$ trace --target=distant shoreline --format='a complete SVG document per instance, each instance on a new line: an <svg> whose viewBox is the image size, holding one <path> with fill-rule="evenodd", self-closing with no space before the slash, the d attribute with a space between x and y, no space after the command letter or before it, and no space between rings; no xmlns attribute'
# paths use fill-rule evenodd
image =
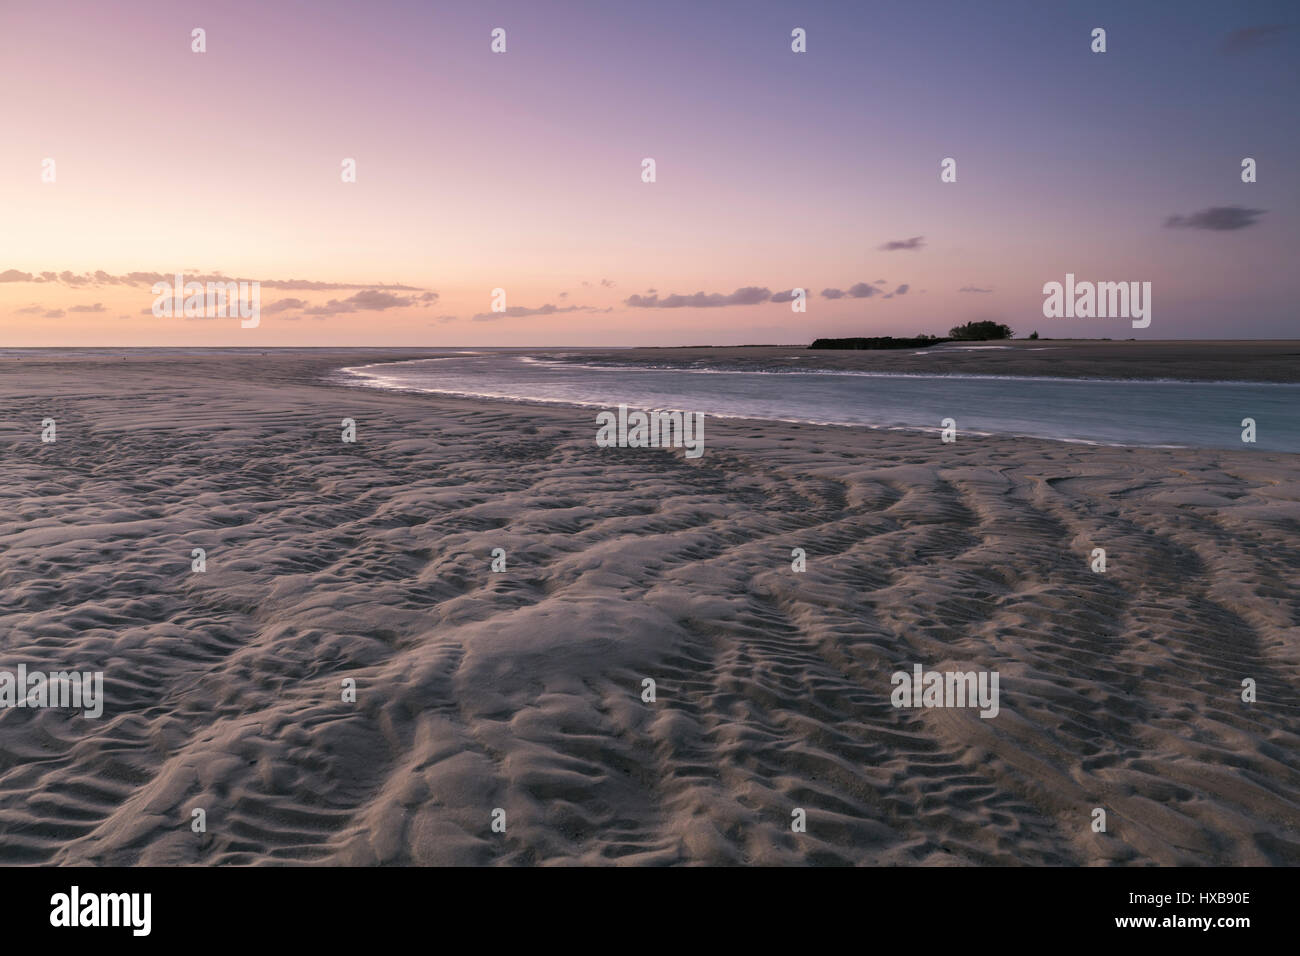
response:
<svg viewBox="0 0 1300 956"><path fill-rule="evenodd" d="M980 342L949 342L918 349L809 349L803 346L754 346L609 349L582 349L581 362L623 364L643 361L688 367L705 363L714 368L739 371L827 370L909 374L965 375L1115 380L1300 383L1300 340L1121 341L1054 339L1017 339ZM552 354L577 353L578 349L545 349Z"/></svg>
<svg viewBox="0 0 1300 956"><path fill-rule="evenodd" d="M807 345L675 346L608 347L580 346L431 346L305 347L294 346L58 347L0 348L0 369L21 365L25 357L58 362L108 354L129 354L134 361L204 353L357 355L397 361L469 351L520 352L567 361L615 365L643 362L691 367L701 365L739 371L825 370L914 374L971 375L1116 380L1300 383L1300 340L1216 340L1110 341L1099 339L1016 339L981 342L950 342L921 349L810 350Z"/></svg>

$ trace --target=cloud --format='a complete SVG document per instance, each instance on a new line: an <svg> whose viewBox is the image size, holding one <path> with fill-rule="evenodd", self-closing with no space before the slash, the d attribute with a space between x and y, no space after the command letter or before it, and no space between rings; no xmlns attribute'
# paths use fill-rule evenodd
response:
<svg viewBox="0 0 1300 956"><path fill-rule="evenodd" d="M881 290L866 282L858 282L846 290L835 288L822 289L821 297L834 300L848 297L860 299L867 298L880 294Z"/></svg>
<svg viewBox="0 0 1300 956"><path fill-rule="evenodd" d="M613 281L606 279L601 279L599 284L603 287L610 288L614 287L615 283Z"/></svg>
<svg viewBox="0 0 1300 956"><path fill-rule="evenodd" d="M266 314L275 314L286 311L303 309L308 307L309 303L304 300L296 298L287 298L278 300L260 310Z"/></svg>
<svg viewBox="0 0 1300 956"><path fill-rule="evenodd" d="M29 306L16 310L16 314L36 314L44 311L44 307L38 304L34 304Z"/></svg>
<svg viewBox="0 0 1300 956"><path fill-rule="evenodd" d="M206 321L228 317L218 309L214 309L212 315L208 313L209 300L205 293L201 300L201 315L185 315L186 303L193 297L184 295L179 296L163 294L154 300L160 311L159 318L176 318L188 321ZM259 310L263 313L272 314L297 309L307 305L305 301L296 299L279 300ZM225 309L238 308L239 297L231 296ZM139 315L154 316L154 305L139 310ZM301 316L284 316L285 321L297 321Z"/></svg>
<svg viewBox="0 0 1300 956"><path fill-rule="evenodd" d="M907 294L910 288L909 284L900 284L895 290L894 295L901 296Z"/></svg>
<svg viewBox="0 0 1300 956"><path fill-rule="evenodd" d="M436 323L439 324L444 324L457 321L458 317L454 315L443 315L436 318ZM435 323L428 323L431 325L435 324Z"/></svg>
<svg viewBox="0 0 1300 956"><path fill-rule="evenodd" d="M422 288L401 284L351 283L326 282L298 279L240 279L227 277L217 273L212 275L196 276L185 275L185 281L237 281L250 282L257 281L261 287L283 291L385 290L399 292L420 292ZM174 276L164 276L163 280L174 280ZM427 293L436 298L438 293Z"/></svg>
<svg viewBox="0 0 1300 956"><path fill-rule="evenodd" d="M751 305L768 301L773 293L767 287L742 287L729 295L699 292L687 295L674 294L661 298L657 295L634 295L623 301L626 306L637 308L707 308L737 305Z"/></svg>
<svg viewBox="0 0 1300 956"><path fill-rule="evenodd" d="M1291 29L1290 25L1275 24L1250 27L1229 33L1221 45L1222 52L1230 54L1246 53L1272 45L1286 35Z"/></svg>
<svg viewBox="0 0 1300 956"><path fill-rule="evenodd" d="M365 289L345 299L332 299L322 306L315 306L305 310L305 315L321 317L364 311L382 311L392 308L407 307L415 305L425 300L421 296L409 297L399 296L383 289Z"/></svg>
<svg viewBox="0 0 1300 956"><path fill-rule="evenodd" d="M174 282L175 275L165 276L160 273L142 272L135 272L127 273L120 277L126 285L152 285L157 282L163 281L170 282Z"/></svg>
<svg viewBox="0 0 1300 956"><path fill-rule="evenodd" d="M885 243L878 248L882 251L918 250L924 245L924 239L921 235L907 239L891 241Z"/></svg>
<svg viewBox="0 0 1300 956"><path fill-rule="evenodd" d="M1266 211L1234 206L1211 207L1186 216L1175 215L1168 217L1165 223L1166 228L1186 228L1216 231L1227 231L1241 229L1255 224L1258 217Z"/></svg>
<svg viewBox="0 0 1300 956"><path fill-rule="evenodd" d="M957 291L964 293L991 293L992 289L986 289L973 286L965 286Z"/></svg>
<svg viewBox="0 0 1300 956"><path fill-rule="evenodd" d="M65 313L63 309L55 309L53 310L49 310L43 313L43 317L48 318L57 318L64 317Z"/></svg>
<svg viewBox="0 0 1300 956"><path fill-rule="evenodd" d="M569 294L567 291L560 292L558 297L561 299L566 299Z"/></svg>
<svg viewBox="0 0 1300 956"><path fill-rule="evenodd" d="M102 303L97 302L93 305L81 305L69 307L67 312L84 313L101 313L109 311Z"/></svg>
<svg viewBox="0 0 1300 956"><path fill-rule="evenodd" d="M547 304L540 307L533 308L520 306L510 307L502 312L479 313L471 317L476 322L496 321L506 318L510 318L576 312L610 313L613 308L598 309L591 306L568 306L560 307L553 304Z"/></svg>
<svg viewBox="0 0 1300 956"><path fill-rule="evenodd" d="M786 303L794 300L794 289L774 293L769 300L774 303Z"/></svg>
<svg viewBox="0 0 1300 956"><path fill-rule="evenodd" d="M44 271L37 276L13 269L0 272L0 282L56 282L73 287L97 285L152 285L157 282L174 283L176 274L138 271L117 275L108 274L102 270L80 274L67 271L60 272ZM298 279L252 279L227 276L221 273L197 274L197 270L188 270L182 273L182 282L258 282L261 287L286 291L319 291L379 289L392 291L419 292L431 297L425 301L434 301L439 293L425 292L419 287L399 284L332 282Z"/></svg>

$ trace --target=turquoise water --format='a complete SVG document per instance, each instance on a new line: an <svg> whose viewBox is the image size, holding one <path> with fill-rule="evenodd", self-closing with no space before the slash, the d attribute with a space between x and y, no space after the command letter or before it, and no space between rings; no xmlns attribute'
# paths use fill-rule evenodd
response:
<svg viewBox="0 0 1300 956"><path fill-rule="evenodd" d="M356 367L347 371L356 383L378 387L591 406L678 409L711 415L862 426L938 430L944 418L954 418L960 434L980 433L1135 446L1179 446L1300 452L1300 385L1267 383L1101 380L802 371L744 371L634 366L597 366L515 354L469 352L431 359ZM1253 446L1241 442L1243 418L1256 421L1257 441Z"/></svg>

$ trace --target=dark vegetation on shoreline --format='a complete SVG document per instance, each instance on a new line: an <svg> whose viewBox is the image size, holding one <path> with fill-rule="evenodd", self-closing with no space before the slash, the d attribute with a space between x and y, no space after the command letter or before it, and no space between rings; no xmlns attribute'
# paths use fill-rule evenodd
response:
<svg viewBox="0 0 1300 956"><path fill-rule="evenodd" d="M953 341L984 341L1010 339L1015 334L1009 326L991 321L967 322L951 329L947 337L924 335L912 338L878 337L818 338L810 345L809 349L885 349L922 348ZM1030 337L1037 339L1037 332Z"/></svg>
<svg viewBox="0 0 1300 956"><path fill-rule="evenodd" d="M823 338L815 339L808 349L886 349L923 348L942 343L952 341L952 339L929 336L922 336L914 338L898 338L887 336L883 337Z"/></svg>

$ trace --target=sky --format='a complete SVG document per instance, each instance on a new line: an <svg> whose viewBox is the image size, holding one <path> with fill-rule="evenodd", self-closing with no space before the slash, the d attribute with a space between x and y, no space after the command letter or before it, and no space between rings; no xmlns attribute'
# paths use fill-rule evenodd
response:
<svg viewBox="0 0 1300 956"><path fill-rule="evenodd" d="M1297 338L1297 253L1300 249L1300 7L1288 2L839 2L742 0L455 2L3 0L0 4L0 76L9 95L0 147L0 346L578 346L805 343L822 336L940 334L965 321L992 319L1044 337ZM227 316L155 316L152 282L176 275L258 281L261 319L253 328ZM1045 318L1043 285L1075 280L1151 282L1151 326L1135 330L1125 318ZM807 289L806 312L795 312L782 292ZM1257 161L1256 182L1241 182L1245 157ZM940 181L945 158L955 159L956 182ZM1094 28L1106 30L1106 52L1092 52ZM794 28L806 30L806 52L792 51ZM505 53L492 52L495 28L505 30ZM203 29L206 52L192 51L194 29ZM644 159L654 159L654 182L643 181Z"/></svg>

